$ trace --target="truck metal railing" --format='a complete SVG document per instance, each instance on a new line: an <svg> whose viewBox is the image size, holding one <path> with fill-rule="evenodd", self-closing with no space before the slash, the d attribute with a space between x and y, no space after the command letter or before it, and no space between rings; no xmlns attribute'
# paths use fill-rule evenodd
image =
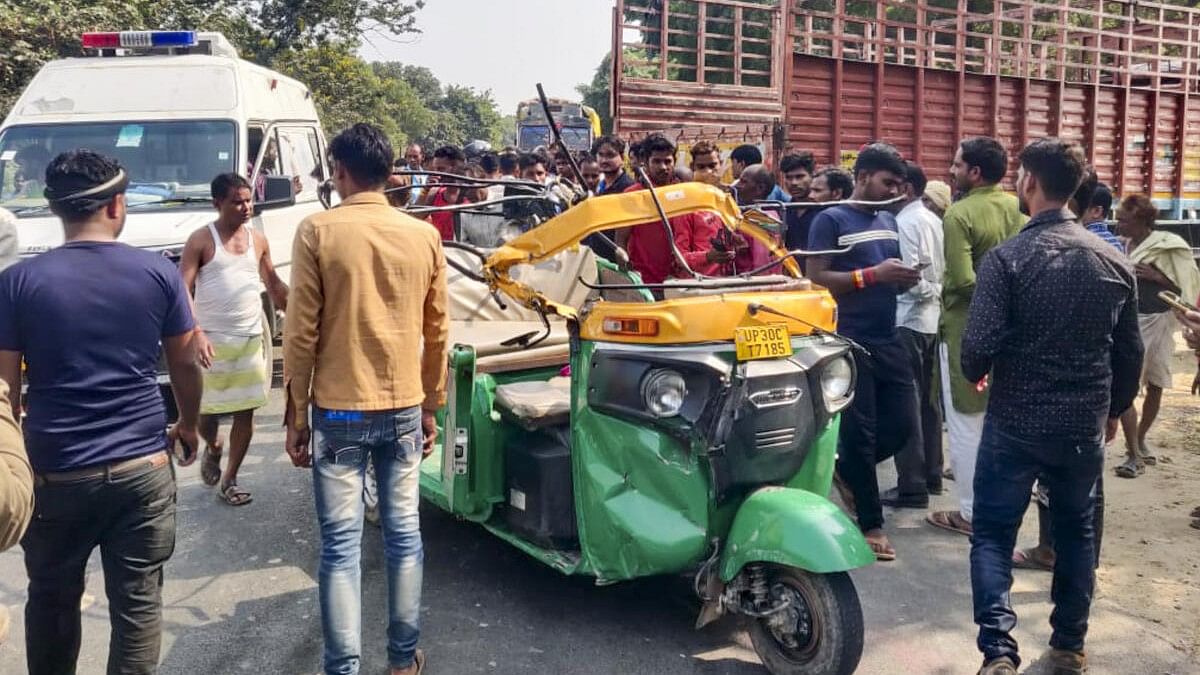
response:
<svg viewBox="0 0 1200 675"><path fill-rule="evenodd" d="M1200 9L1162 2L1095 0L994 0L991 11L965 11L956 0L880 0L874 3L851 0L787 0L794 52L840 59L886 63L1003 76L1154 89L1186 87L1189 91L1200 91Z"/></svg>

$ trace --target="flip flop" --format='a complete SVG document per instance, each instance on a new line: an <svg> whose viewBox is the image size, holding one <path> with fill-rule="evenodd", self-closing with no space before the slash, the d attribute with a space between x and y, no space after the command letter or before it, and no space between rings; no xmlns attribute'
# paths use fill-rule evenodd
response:
<svg viewBox="0 0 1200 675"><path fill-rule="evenodd" d="M875 542L867 540L868 544L878 561L883 562L895 561L897 556L894 548L881 542Z"/></svg>
<svg viewBox="0 0 1200 675"><path fill-rule="evenodd" d="M250 492L242 488L235 483L231 483L226 485L221 486L217 494L220 499L231 506L243 506L252 502L253 498Z"/></svg>
<svg viewBox="0 0 1200 675"><path fill-rule="evenodd" d="M926 522L935 527L967 536L971 536L974 532L969 523L964 519L958 511L939 511L929 513L926 517Z"/></svg>
<svg viewBox="0 0 1200 675"><path fill-rule="evenodd" d="M1145 473L1145 466L1134 459L1127 459L1124 463L1116 467L1114 471L1117 476L1122 478L1133 479Z"/></svg>
<svg viewBox="0 0 1200 675"><path fill-rule="evenodd" d="M1012 558L1013 567L1017 569L1025 569L1049 572L1053 572L1053 567L1038 559L1033 554L1034 548L1020 549L1014 551Z"/></svg>
<svg viewBox="0 0 1200 675"><path fill-rule="evenodd" d="M201 462L200 475L203 483L208 486L214 486L220 481L221 475L220 461L221 459L221 452L214 453L212 446L206 444Z"/></svg>

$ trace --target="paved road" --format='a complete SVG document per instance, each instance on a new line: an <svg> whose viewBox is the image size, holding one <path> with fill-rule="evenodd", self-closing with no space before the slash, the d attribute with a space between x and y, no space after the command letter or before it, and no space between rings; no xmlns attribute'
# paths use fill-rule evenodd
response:
<svg viewBox="0 0 1200 675"><path fill-rule="evenodd" d="M696 633L691 628L696 608L685 580L668 577L596 589L584 579L564 578L474 527L428 508L422 517L427 551L422 643L430 656L429 675L548 673L552 675L627 673L730 675L763 674L744 633L730 620ZM195 466L180 472L178 549L167 569L163 673L317 673L321 642L315 584L317 545L309 474L292 468L282 451L281 406L278 390L263 415L241 481L256 494L253 504L235 510L222 504L200 483ZM920 513L902 511L889 521L901 560L854 573L867 615L867 649L859 673L968 674L978 669L971 620L966 541L922 526ZM1113 599L1101 598L1094 611L1091 637L1092 675L1200 674L1200 667L1154 632L1154 625L1127 616ZM366 674L385 673L383 561L379 537L370 537L364 545ZM1023 622L1017 634L1032 664L1028 673L1042 672L1036 661L1048 636L1048 576L1019 571L1013 595ZM15 612L10 642L0 647L0 673L24 673L22 609L26 581L19 550L0 554L0 601ZM89 567L80 673L103 673L108 641L107 613L99 560L94 556Z"/></svg>

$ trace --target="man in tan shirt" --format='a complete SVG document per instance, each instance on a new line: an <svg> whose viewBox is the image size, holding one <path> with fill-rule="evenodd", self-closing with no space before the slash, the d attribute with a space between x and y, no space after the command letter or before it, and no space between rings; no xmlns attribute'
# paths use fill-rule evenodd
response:
<svg viewBox="0 0 1200 675"><path fill-rule="evenodd" d="M0 379L0 551L10 548L18 542L30 522L33 505L33 474L26 454L20 429L13 415L13 407L9 404L7 383ZM0 645L5 642L9 631L10 617L6 606L0 604Z"/></svg>
<svg viewBox="0 0 1200 675"><path fill-rule="evenodd" d="M342 200L338 207L303 220L296 234L284 346L287 449L296 466L314 466L315 503L322 539L319 580L326 673L357 673L361 659L360 552L363 516L362 493L367 462L374 460L386 550L389 595L388 658L392 675L420 674L425 659L417 648L423 555L418 513L420 460L431 451L437 433L433 414L444 404L449 324L444 252L436 228L390 208L383 191L394 161L393 150L380 129L360 123L338 135L329 145L334 185Z"/></svg>

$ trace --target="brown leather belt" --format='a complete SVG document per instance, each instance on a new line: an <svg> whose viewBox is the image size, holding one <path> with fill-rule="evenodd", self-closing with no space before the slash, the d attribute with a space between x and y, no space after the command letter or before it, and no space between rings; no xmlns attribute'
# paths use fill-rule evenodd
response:
<svg viewBox="0 0 1200 675"><path fill-rule="evenodd" d="M142 468L156 468L166 465L169 461L168 453L163 450L151 454L135 458L77 470L62 472L40 473L36 475L35 480L38 485L49 483L65 483L112 476L125 473Z"/></svg>

